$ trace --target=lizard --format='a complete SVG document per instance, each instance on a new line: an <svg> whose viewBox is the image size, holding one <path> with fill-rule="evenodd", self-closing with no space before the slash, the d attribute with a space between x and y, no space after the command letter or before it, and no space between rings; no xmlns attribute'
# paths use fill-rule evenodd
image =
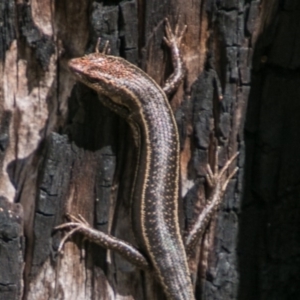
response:
<svg viewBox="0 0 300 300"><path fill-rule="evenodd" d="M78 58L69 60L69 69L76 79L105 97L100 97L103 104L126 120L130 125L138 152L138 161L134 181L134 188L131 201L132 213L132 223L135 237L138 244L138 249L126 242L92 228L81 216L77 217L69 215L70 222L57 226L56 230L72 228L62 240L57 251L61 251L63 245L67 239L76 232L80 232L85 238L103 247L117 252L140 268L153 272L169 300L191 300L195 299L193 288L188 265L188 257L196 243L201 237L212 216L218 208L229 181L236 174L237 168L227 176L226 172L237 154L231 157L219 173L216 167L213 172L208 165L207 180L213 191L211 200L198 219L194 227L184 240L182 236L178 218L178 205L180 174L180 148L178 131L173 113L167 97L177 88L184 76L185 71L179 48L186 26L179 34L177 25L174 34L167 18L166 21L166 36L164 40L171 50L174 67L174 73L167 81L165 87L161 88L153 79L140 69L122 58L113 56L107 54L107 44L102 52L97 52Z"/></svg>

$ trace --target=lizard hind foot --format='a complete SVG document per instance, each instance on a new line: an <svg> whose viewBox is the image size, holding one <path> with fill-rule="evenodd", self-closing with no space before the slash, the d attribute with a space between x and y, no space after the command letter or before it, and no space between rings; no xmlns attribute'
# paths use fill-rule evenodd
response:
<svg viewBox="0 0 300 300"><path fill-rule="evenodd" d="M86 229L91 227L90 226L86 220L79 214L78 213L78 217L76 217L70 214L66 214L66 217L71 221L58 226L53 229L56 231L73 228L72 229L72 230L67 233L62 239L58 247L57 251L58 253L62 253L62 249L67 240L76 232L84 228Z"/></svg>
<svg viewBox="0 0 300 300"><path fill-rule="evenodd" d="M228 159L223 167L219 172L218 167L218 154L219 146L215 154L215 159L214 168L213 166L214 171L212 171L212 169L208 163L207 166L207 174L206 176L207 182L210 187L210 188L214 188L217 184L221 184L221 188L222 192L224 192L231 178L235 175L238 170L238 168L237 167L227 175L226 170L227 172L232 162L236 159L239 154L239 152L237 152Z"/></svg>

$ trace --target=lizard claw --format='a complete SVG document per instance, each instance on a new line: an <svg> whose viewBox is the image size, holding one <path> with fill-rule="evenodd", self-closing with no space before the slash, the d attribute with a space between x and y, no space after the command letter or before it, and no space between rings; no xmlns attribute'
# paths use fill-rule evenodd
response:
<svg viewBox="0 0 300 300"><path fill-rule="evenodd" d="M227 186L231 178L235 175L238 170L237 166L227 177L226 172L229 168L231 164L239 154L239 152L237 152L227 160L227 161L223 167L219 172L218 167L218 152L220 148L218 146L215 156L214 170L213 172L209 164L207 164L207 173L206 177L208 184L211 188L214 188L219 182L221 185L221 192L225 192Z"/></svg>
<svg viewBox="0 0 300 300"><path fill-rule="evenodd" d="M184 35L186 31L187 27L187 25L185 25L180 33L179 32L179 28L178 24L176 25L174 34L173 32L170 25L168 18L165 18L165 26L166 36L163 38L166 44L171 48L175 47L180 46L182 38Z"/></svg>
<svg viewBox="0 0 300 300"><path fill-rule="evenodd" d="M109 46L109 40L106 40L106 41L102 50L102 51L99 52L99 49L101 41L101 37L99 37L97 41L96 48L95 46L95 51L96 53L100 53L105 55L109 55L111 50Z"/></svg>
<svg viewBox="0 0 300 300"><path fill-rule="evenodd" d="M70 214L66 214L66 216L70 221L70 222L62 224L54 228L55 231L67 229L72 228L74 228L66 234L62 239L57 250L59 254L60 253L62 252L62 249L68 238L72 236L76 231L78 231L83 228L90 228L90 226L86 220L81 216L83 215L78 214L78 217L76 217Z"/></svg>

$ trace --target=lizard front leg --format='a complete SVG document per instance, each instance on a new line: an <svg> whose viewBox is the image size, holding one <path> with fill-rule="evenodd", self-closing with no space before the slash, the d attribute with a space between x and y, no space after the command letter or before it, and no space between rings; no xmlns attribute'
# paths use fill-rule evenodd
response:
<svg viewBox="0 0 300 300"><path fill-rule="evenodd" d="M168 97L169 96L176 91L183 79L185 75L186 71L185 67L180 50L181 41L186 31L187 27L186 24L179 34L179 29L178 25L176 25L174 34L171 28L170 24L167 18L165 19L166 27L166 35L164 38L165 44L170 48L171 52L172 62L174 70L170 77L166 81L162 89Z"/></svg>

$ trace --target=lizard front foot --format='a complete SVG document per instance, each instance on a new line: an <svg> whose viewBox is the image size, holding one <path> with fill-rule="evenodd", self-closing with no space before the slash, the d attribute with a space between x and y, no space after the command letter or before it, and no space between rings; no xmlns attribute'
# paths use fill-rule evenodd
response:
<svg viewBox="0 0 300 300"><path fill-rule="evenodd" d="M173 33L168 19L166 17L165 22L165 27L166 35L164 38L166 45L170 48L172 56L172 61L174 69L173 73L167 80L164 85L163 90L167 96L173 93L177 89L185 75L186 72L181 54L179 48L181 44L181 41L186 31L187 27L186 24L180 33L178 23L175 28L175 32Z"/></svg>

